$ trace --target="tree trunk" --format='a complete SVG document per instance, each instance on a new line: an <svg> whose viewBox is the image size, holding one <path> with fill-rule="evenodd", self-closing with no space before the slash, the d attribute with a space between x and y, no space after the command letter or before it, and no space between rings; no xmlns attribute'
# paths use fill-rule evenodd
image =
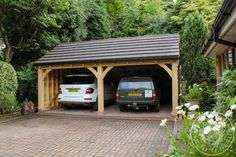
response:
<svg viewBox="0 0 236 157"><path fill-rule="evenodd" d="M7 47L7 48L3 50L3 61L8 62L6 63L10 63L11 60L13 55L12 49L8 46Z"/></svg>

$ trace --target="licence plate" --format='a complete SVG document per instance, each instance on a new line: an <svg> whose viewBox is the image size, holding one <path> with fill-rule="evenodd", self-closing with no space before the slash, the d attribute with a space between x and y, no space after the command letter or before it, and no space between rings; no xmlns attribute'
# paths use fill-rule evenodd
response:
<svg viewBox="0 0 236 157"><path fill-rule="evenodd" d="M79 92L79 89L68 89L68 92Z"/></svg>
<svg viewBox="0 0 236 157"><path fill-rule="evenodd" d="M142 93L128 93L128 96L135 97L143 96L142 95Z"/></svg>

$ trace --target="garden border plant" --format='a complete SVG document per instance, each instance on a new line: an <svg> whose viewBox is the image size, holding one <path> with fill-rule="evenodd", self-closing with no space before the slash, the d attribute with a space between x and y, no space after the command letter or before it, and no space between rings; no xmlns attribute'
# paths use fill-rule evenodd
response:
<svg viewBox="0 0 236 157"><path fill-rule="evenodd" d="M236 111L236 104L231 106L223 115L219 112L215 111L209 112L210 111L204 112L199 112L199 106L195 105L196 106L191 106L187 103L177 107L179 116L180 114L183 118L184 127L179 132L182 141L184 145L182 149L179 143L176 138L166 125L167 120L162 120L159 126L164 126L167 128L172 147L173 147L173 153L169 155L164 156L188 157L216 156L225 157L229 157L236 156L236 152L234 151L236 143L235 134L236 136L235 127L236 127L235 120L233 116L233 111Z"/></svg>
<svg viewBox="0 0 236 157"><path fill-rule="evenodd" d="M236 70L234 69L224 71L224 73L219 88L215 95L217 95L217 103L215 108L211 111L202 111L198 105L192 106L188 103L186 103L177 107L177 114L181 115L183 118L184 127L179 130L179 134L184 146L181 148L176 138L171 131L168 131L170 135L169 136L172 145L174 149L172 153L163 156L186 157L201 157L210 156L229 157L236 156L236 133L235 129L236 125ZM162 121L161 126L165 126L166 121Z"/></svg>
<svg viewBox="0 0 236 157"><path fill-rule="evenodd" d="M16 72L12 65L2 61L0 61L0 99L0 114L3 114L15 111L19 109L17 105L16 97L15 97L18 85L17 82L17 77Z"/></svg>
<svg viewBox="0 0 236 157"><path fill-rule="evenodd" d="M181 103L185 103L187 102L191 104L192 105L198 105L200 106L200 110L203 111L211 110L215 107L216 103L216 100L215 95L216 89L215 85L210 84L209 86L206 82L204 82L200 84L194 84L193 86L189 86L187 90L186 89L186 94L184 94L181 98ZM186 86L185 88L187 88Z"/></svg>

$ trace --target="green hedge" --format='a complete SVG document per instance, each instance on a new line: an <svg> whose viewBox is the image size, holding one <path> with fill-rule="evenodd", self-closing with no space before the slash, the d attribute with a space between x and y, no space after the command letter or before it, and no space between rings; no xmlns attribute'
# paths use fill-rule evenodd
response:
<svg viewBox="0 0 236 157"><path fill-rule="evenodd" d="M36 102L37 100L37 74L33 65L32 64L28 64L17 71L18 84L19 84L17 92L17 99L19 102L23 102L26 98L31 101Z"/></svg>
<svg viewBox="0 0 236 157"><path fill-rule="evenodd" d="M18 85L17 82L17 77L16 72L12 65L2 61L0 61L0 92L2 93L15 95L17 90Z"/></svg>
<svg viewBox="0 0 236 157"><path fill-rule="evenodd" d="M17 111L19 107L18 108L17 103L15 95L11 94L7 94L1 93L0 96L0 114L3 114L15 111Z"/></svg>
<svg viewBox="0 0 236 157"><path fill-rule="evenodd" d="M12 66L12 65L2 61L0 61L0 114L8 113L14 111L18 110L16 97L15 97L18 85L17 82L17 77L15 69Z"/></svg>

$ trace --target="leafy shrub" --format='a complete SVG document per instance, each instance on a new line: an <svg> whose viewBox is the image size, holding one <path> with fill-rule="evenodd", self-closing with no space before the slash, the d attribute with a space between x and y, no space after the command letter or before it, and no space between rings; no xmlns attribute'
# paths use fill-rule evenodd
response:
<svg viewBox="0 0 236 157"><path fill-rule="evenodd" d="M32 64L28 64L17 71L17 76L19 84L19 86L17 92L17 97L18 101L22 102L26 99L30 100L34 102L36 102L37 98L37 75L35 70Z"/></svg>
<svg viewBox="0 0 236 157"><path fill-rule="evenodd" d="M209 85L205 82L199 85L202 90L201 91L201 96L202 98L200 102L200 109L203 111L207 111L211 110L215 107L216 103L216 98L215 96L216 88L215 84L209 84Z"/></svg>
<svg viewBox="0 0 236 157"><path fill-rule="evenodd" d="M3 114L18 110L20 108L17 105L16 97L12 94L1 93L0 96L0 113Z"/></svg>
<svg viewBox="0 0 236 157"><path fill-rule="evenodd" d="M190 86L188 93L185 95L186 99L201 99L202 98L201 95L201 91L202 89L198 86L200 85L194 84L191 88Z"/></svg>
<svg viewBox="0 0 236 157"><path fill-rule="evenodd" d="M212 80L212 74L215 68L211 66L211 60L201 55L201 48L206 38L207 34L207 27L205 22L202 16L198 13L193 13L186 17L185 25L182 27L181 34L181 47L182 51L181 55L183 63L183 65L182 63L183 69L182 73L185 80L187 80L187 84L189 85L193 85L195 83L200 83L205 81L207 82L211 82Z"/></svg>
<svg viewBox="0 0 236 157"><path fill-rule="evenodd" d="M3 53L0 49L0 61L3 60Z"/></svg>
<svg viewBox="0 0 236 157"><path fill-rule="evenodd" d="M217 92L218 97L216 109L218 110L222 113L226 112L229 107L234 104L236 104L236 96L234 97L230 97L221 95L218 93Z"/></svg>
<svg viewBox="0 0 236 157"><path fill-rule="evenodd" d="M226 70L223 74L219 88L219 93L220 91L221 95L233 97L236 95L236 69L231 69L233 70Z"/></svg>
<svg viewBox="0 0 236 157"><path fill-rule="evenodd" d="M8 93L14 95L16 94L17 88L18 86L17 81L17 77L16 72L12 66L12 65L9 64L5 62L1 61L0 62L0 92L3 93Z"/></svg>
<svg viewBox="0 0 236 157"><path fill-rule="evenodd" d="M234 101L235 103L236 91L236 69L229 69L231 70L226 70L223 74L221 81L220 85L219 83L219 88L217 94L216 92L217 100L217 110L222 111L220 112L225 112Z"/></svg>
<svg viewBox="0 0 236 157"><path fill-rule="evenodd" d="M191 87L189 88L187 94L186 94L182 97L181 98L181 104L183 104L187 102L187 100L194 99L199 99L200 101L200 110L203 111L211 110L215 107L216 103L216 98L215 96L216 88L214 84L209 84L209 85L205 82L204 82L200 84L195 84Z"/></svg>

